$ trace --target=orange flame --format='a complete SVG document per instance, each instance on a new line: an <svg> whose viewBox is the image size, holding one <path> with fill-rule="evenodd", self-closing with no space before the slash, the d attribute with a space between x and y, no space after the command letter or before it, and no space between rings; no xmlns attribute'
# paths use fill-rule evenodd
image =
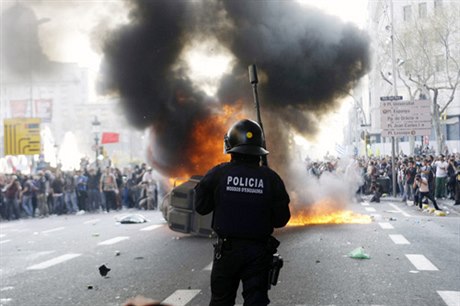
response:
<svg viewBox="0 0 460 306"><path fill-rule="evenodd" d="M326 199L318 202L304 209L298 210L293 210L291 218L287 226L303 226L307 225L330 224L364 224L371 223L373 219L368 215L362 215L349 210L342 210L337 208L337 204L332 200Z"/></svg>
<svg viewBox="0 0 460 306"><path fill-rule="evenodd" d="M209 117L202 121L196 123L193 130L191 143L195 144L183 153L187 155L192 167L187 169L178 169L175 173L179 178L171 178L170 181L171 186L175 184L178 185L185 181L183 178L188 178L194 175L203 175L211 168L220 163L229 161L229 155L224 154L223 149L223 138L229 127L237 120L244 118L244 114L242 110L242 104L237 102L234 106L224 105L220 111L214 113Z"/></svg>
<svg viewBox="0 0 460 306"><path fill-rule="evenodd" d="M178 177L174 178L169 178L168 181L170 186L175 187L180 185L188 181L189 177Z"/></svg>

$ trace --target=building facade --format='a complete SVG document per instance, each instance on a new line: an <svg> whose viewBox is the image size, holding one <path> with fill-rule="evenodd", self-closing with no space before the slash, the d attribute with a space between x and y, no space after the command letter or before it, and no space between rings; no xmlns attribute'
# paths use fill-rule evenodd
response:
<svg viewBox="0 0 460 306"><path fill-rule="evenodd" d="M368 92L361 92L359 98L363 103L362 107L368 112L368 125L365 130L370 134L370 145L372 154L391 154L391 138L382 136L381 116L381 97L398 95L409 101L428 100L432 102L431 112L432 118L432 131L427 135L396 137L397 151L408 155L413 154L417 147L428 147L438 154L447 152L451 153L460 152L460 94L459 87L460 37L458 18L460 14L458 3L454 1L432 0L381 0L368 2L368 10L369 14L368 27L369 34L372 39L373 67L367 78Z"/></svg>

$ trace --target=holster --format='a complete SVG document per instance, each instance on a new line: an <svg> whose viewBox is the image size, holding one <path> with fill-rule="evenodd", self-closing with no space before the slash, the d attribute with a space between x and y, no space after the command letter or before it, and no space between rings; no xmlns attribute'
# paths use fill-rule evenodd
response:
<svg viewBox="0 0 460 306"><path fill-rule="evenodd" d="M273 254L272 260L269 272L268 281L268 289L271 289L272 284L273 286L277 285L278 281L279 273L281 269L283 266L284 262L282 258L279 254Z"/></svg>
<svg viewBox="0 0 460 306"><path fill-rule="evenodd" d="M270 236L268 240L267 245L268 250L272 256L272 260L268 276L268 289L271 289L272 284L274 287L278 282L279 273L282 267L284 262L282 258L278 253L277 255L277 248L279 247L280 243L277 239L272 236Z"/></svg>

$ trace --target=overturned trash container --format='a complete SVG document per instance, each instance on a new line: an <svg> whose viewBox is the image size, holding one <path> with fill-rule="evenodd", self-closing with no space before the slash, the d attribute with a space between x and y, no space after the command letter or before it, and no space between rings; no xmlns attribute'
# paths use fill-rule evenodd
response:
<svg viewBox="0 0 460 306"><path fill-rule="evenodd" d="M188 233L200 236L211 237L215 235L211 227L212 217L212 213L204 216L200 215L195 212L194 193L194 187L198 184L202 177L203 176L192 176L190 179L174 188L163 198L160 208L167 222L170 229L177 232Z"/></svg>

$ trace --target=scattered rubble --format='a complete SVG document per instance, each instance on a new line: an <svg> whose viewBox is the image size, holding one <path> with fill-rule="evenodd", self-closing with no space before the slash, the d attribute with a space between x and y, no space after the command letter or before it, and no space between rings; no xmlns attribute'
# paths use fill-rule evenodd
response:
<svg viewBox="0 0 460 306"><path fill-rule="evenodd" d="M350 258L359 259L370 259L370 255L366 254L363 247L358 247L349 253L348 255Z"/></svg>
<svg viewBox="0 0 460 306"><path fill-rule="evenodd" d="M150 220L148 220L143 216L139 214L132 214L122 217L118 220L116 221L122 224L135 224L148 222Z"/></svg>
<svg viewBox="0 0 460 306"><path fill-rule="evenodd" d="M106 277L108 273L111 269L107 267L104 265L103 265L99 267L99 271L101 276Z"/></svg>

